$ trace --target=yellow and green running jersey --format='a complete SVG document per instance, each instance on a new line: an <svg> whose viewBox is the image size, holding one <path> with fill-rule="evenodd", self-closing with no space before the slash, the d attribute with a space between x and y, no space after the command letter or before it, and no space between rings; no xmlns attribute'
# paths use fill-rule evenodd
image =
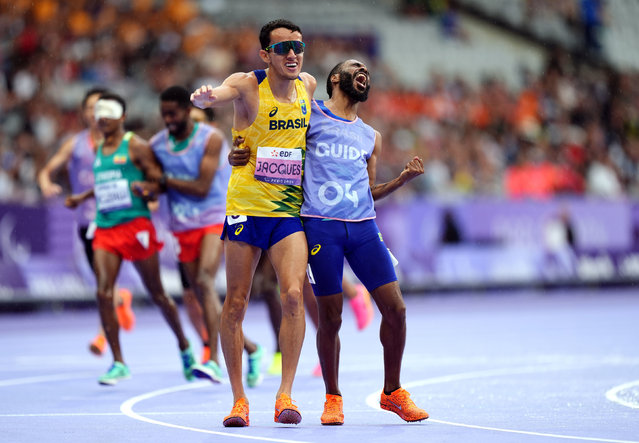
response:
<svg viewBox="0 0 639 443"><path fill-rule="evenodd" d="M256 70L255 74L259 85L259 106L256 120L247 128L240 131L233 128L232 133L234 139L239 136L244 137L245 145L250 148L250 157L248 165L233 167L228 187L226 215L242 215L266 217L299 217L300 209L303 199L301 183L306 146L306 135L310 114L310 102L304 83L299 77L295 80L296 100L292 103L282 103L277 101L272 93L265 70Z"/></svg>

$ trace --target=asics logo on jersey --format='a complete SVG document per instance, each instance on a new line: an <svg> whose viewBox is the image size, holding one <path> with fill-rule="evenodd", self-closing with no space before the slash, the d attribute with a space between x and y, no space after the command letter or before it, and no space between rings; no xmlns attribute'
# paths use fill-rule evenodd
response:
<svg viewBox="0 0 639 443"><path fill-rule="evenodd" d="M316 244L310 251L311 255L315 255L320 251L321 247L321 245L320 244Z"/></svg>
<svg viewBox="0 0 639 443"><path fill-rule="evenodd" d="M240 225L236 228L234 233L235 235L239 235L243 230L243 224Z"/></svg>
<svg viewBox="0 0 639 443"><path fill-rule="evenodd" d="M273 117L278 111L278 109L276 105L275 107L273 107L271 111L270 111L268 115L270 116L268 117Z"/></svg>

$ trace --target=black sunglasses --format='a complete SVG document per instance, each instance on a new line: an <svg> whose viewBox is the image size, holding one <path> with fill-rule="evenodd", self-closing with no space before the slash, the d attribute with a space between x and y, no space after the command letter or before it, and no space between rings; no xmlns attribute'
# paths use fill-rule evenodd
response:
<svg viewBox="0 0 639 443"><path fill-rule="evenodd" d="M287 55L291 49L292 49L295 54L299 54L304 52L305 44L304 42L294 40L292 41L285 41L273 44L265 48L266 52L272 52L278 55Z"/></svg>

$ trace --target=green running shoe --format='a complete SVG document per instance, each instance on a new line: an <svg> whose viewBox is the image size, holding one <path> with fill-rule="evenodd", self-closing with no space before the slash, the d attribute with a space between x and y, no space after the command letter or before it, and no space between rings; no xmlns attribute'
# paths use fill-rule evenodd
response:
<svg viewBox="0 0 639 443"><path fill-rule="evenodd" d="M207 379L214 383L222 383L223 379L222 371L218 364L214 360L210 360L202 364L195 364L192 368L192 373L196 378Z"/></svg>
<svg viewBox="0 0 639 443"><path fill-rule="evenodd" d="M263 377L260 371L261 363L264 353L263 348L259 345L257 345L257 349L253 353L249 354L248 359L248 371L246 377L248 387L255 387L259 385L262 381Z"/></svg>
<svg viewBox="0 0 639 443"><path fill-rule="evenodd" d="M123 380L131 378L131 374L129 368L125 364L115 361L106 373L101 376L98 380L99 384L103 385L112 386L116 384L121 380Z"/></svg>
<svg viewBox="0 0 639 443"><path fill-rule="evenodd" d="M192 372L193 367L196 365L196 360L193 353L191 346L190 346L185 350L180 352L183 368L183 372L184 376L187 381L191 381L195 379L195 377Z"/></svg>

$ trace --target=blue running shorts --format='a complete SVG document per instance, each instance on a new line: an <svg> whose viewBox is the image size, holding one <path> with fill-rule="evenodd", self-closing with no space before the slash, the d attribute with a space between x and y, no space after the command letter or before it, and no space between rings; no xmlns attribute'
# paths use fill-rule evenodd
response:
<svg viewBox="0 0 639 443"><path fill-rule="evenodd" d="M284 238L298 231L303 231L303 227L300 218L296 217L267 217L247 216L242 215L238 216L226 216L223 231L221 235L222 241L226 238L232 241L241 241L260 248L266 250Z"/></svg>
<svg viewBox="0 0 639 443"><path fill-rule="evenodd" d="M397 280L390 253L385 244L374 219L355 222L348 222L326 219L303 217L303 224L307 240L309 252L309 262L307 272L316 296L331 295L342 292L342 284L344 261L345 257L353 271L369 292L383 285Z"/></svg>

